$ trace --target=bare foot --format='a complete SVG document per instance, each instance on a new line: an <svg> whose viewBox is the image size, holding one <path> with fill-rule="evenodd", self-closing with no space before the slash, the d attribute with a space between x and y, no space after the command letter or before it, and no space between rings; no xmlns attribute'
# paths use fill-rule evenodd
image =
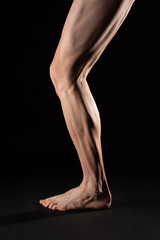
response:
<svg viewBox="0 0 160 240"><path fill-rule="evenodd" d="M98 209L109 208L111 205L112 198L110 193L106 192L107 193L101 192L94 192L89 190L81 184L81 185L66 192L65 193L42 200L40 200L40 205L41 203L44 207L48 207L49 209L56 210L65 211L69 210L86 209Z"/></svg>

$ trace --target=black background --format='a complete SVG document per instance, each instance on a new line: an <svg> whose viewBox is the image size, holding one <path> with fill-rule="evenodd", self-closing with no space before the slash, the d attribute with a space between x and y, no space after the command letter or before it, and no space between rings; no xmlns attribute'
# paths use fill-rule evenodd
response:
<svg viewBox="0 0 160 240"><path fill-rule="evenodd" d="M88 76L88 81L99 109L102 123L102 141L104 160L107 177L113 198L112 207L107 211L55 212L46 213L44 208L41 213L36 203L41 199L62 193L78 185L82 176L80 165L76 152L70 139L64 121L59 101L49 76L49 67L58 43L63 25L72 1L54 0L49 6L47 2L39 2L36 6L28 2L13 4L9 2L1 7L1 49L1 106L1 139L0 206L0 239L70 239L105 239L144 240L149 239L160 240L159 228L160 224L159 165L160 154L159 149L160 122L159 113L159 20L158 5L150 1L136 1L124 23Z"/></svg>
<svg viewBox="0 0 160 240"><path fill-rule="evenodd" d="M73 172L79 170L79 162L65 125L58 97L56 95L49 76L49 67L58 43L63 25L72 1L55 1L50 5L41 1L36 5L26 4L3 6L4 33L2 37L5 41L2 47L5 52L4 61L4 68L5 74L2 79L3 85L2 90L2 150L5 169L10 172L18 173L26 171L34 175L36 169L42 174L54 168L55 172L61 170ZM102 124L102 144L105 164L109 169L120 168L135 169L144 168L156 168L160 157L159 148L159 104L158 33L158 26L156 7L148 2L136 1L124 23L88 76L88 81L100 112Z"/></svg>

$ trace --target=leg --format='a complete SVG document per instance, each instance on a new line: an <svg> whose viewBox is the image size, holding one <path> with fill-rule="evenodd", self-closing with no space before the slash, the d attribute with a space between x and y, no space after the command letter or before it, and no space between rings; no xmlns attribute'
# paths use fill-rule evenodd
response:
<svg viewBox="0 0 160 240"><path fill-rule="evenodd" d="M86 80L88 73L119 28L126 16L132 5L133 0L74 0L63 29L60 41L57 48L53 61L50 68L51 79L55 87L56 92L59 97L67 127L76 149L80 160L83 172L83 179L81 185L63 194L39 201L46 207L65 211L63 210L90 208L100 209L101 208L110 207L111 203L111 195L107 181L104 168L101 145L101 129L99 113Z"/></svg>

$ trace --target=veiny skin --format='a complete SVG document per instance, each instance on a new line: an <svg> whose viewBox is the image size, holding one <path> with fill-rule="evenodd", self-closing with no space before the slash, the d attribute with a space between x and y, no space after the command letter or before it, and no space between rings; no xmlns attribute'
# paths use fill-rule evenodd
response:
<svg viewBox="0 0 160 240"><path fill-rule="evenodd" d="M61 37L52 62L50 68L50 76L58 96L60 100L66 124L72 140L77 151L83 171L83 179L80 185L60 195L51 197L40 201L42 205L51 209L63 211L69 210L90 208L95 209L110 208L112 201L112 196L108 185L103 162L101 143L101 126L99 114L96 104L91 93L86 79L89 72L115 34L125 19L134 1L135 0L74 0L65 22ZM98 79L99 83L103 80Z"/></svg>

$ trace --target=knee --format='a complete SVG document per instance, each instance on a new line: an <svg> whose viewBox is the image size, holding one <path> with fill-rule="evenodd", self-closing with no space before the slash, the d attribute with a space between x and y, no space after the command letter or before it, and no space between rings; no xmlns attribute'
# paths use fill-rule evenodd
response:
<svg viewBox="0 0 160 240"><path fill-rule="evenodd" d="M51 80L54 86L56 92L59 97L60 97L61 94L66 92L70 90L69 89L75 85L79 82L79 80L83 79L82 75L84 75L81 67L79 63L79 65L72 59L67 56L63 55L62 54L60 58L56 55L53 60L50 66L49 71Z"/></svg>
<svg viewBox="0 0 160 240"><path fill-rule="evenodd" d="M69 91L69 90L73 84L75 84L77 80L76 77L74 78L70 76L69 71L70 71L69 69L65 69L63 63L58 63L53 61L50 66L50 70L49 68L50 73L50 77L55 89L57 95L60 97L62 93Z"/></svg>
<svg viewBox="0 0 160 240"><path fill-rule="evenodd" d="M55 69L59 69L58 66L58 64L55 65L54 61L53 60L49 68L49 70L50 78L57 94L58 94L58 89L60 86L60 84L62 84L60 80L61 78L57 75L59 75L57 70Z"/></svg>

